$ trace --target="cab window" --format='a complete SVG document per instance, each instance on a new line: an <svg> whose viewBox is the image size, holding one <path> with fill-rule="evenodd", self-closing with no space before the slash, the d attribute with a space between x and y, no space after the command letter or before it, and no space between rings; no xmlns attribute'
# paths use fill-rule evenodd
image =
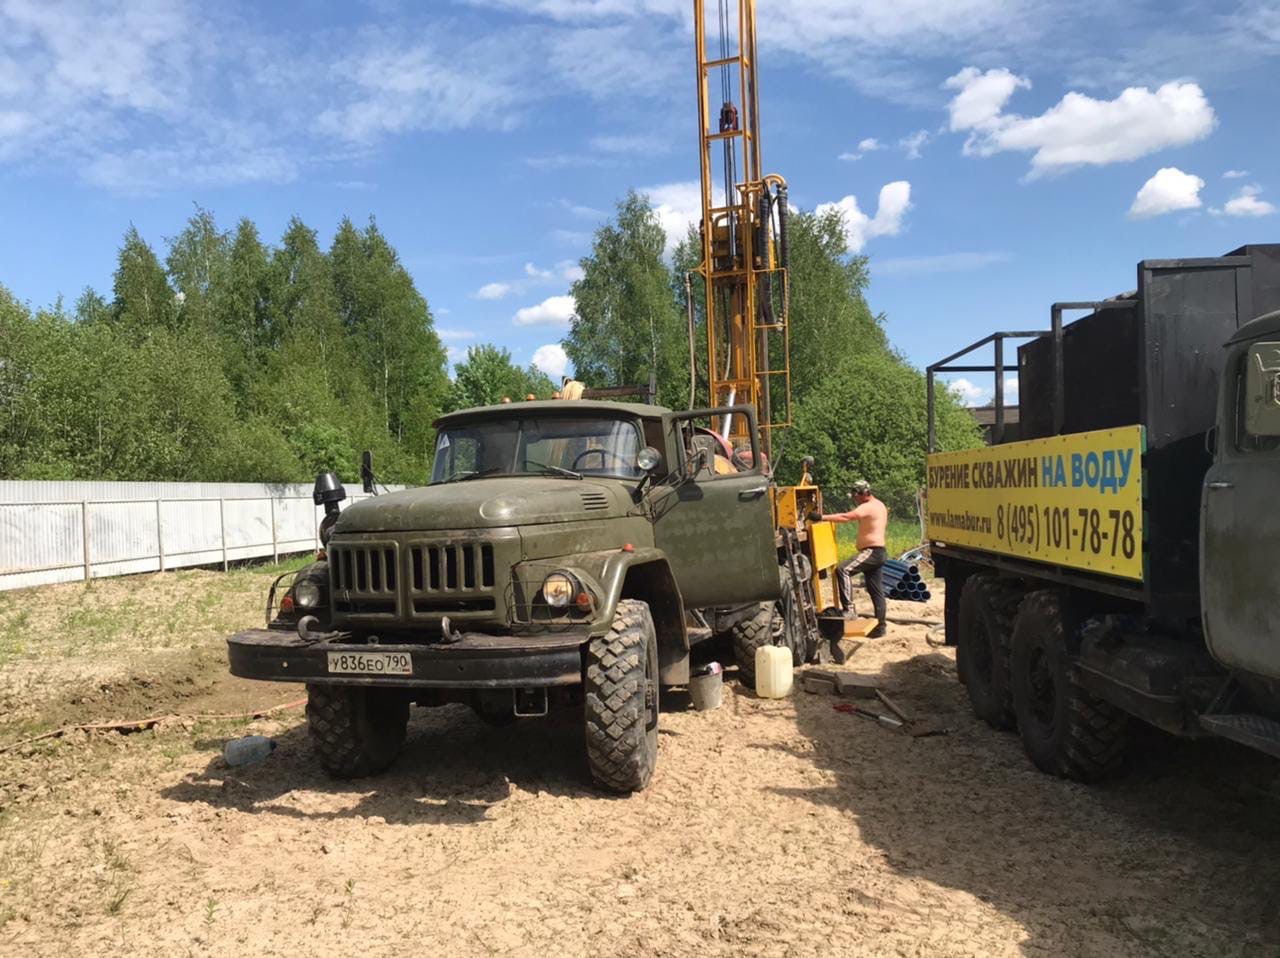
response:
<svg viewBox="0 0 1280 958"><path fill-rule="evenodd" d="M1253 343L1245 354L1236 376L1237 448L1242 452L1269 452L1280 448L1280 343Z"/></svg>
<svg viewBox="0 0 1280 958"><path fill-rule="evenodd" d="M742 412L705 417L680 419L677 423L679 446L682 457L681 470L686 478L702 481L732 476L753 471L755 445L749 418Z"/></svg>

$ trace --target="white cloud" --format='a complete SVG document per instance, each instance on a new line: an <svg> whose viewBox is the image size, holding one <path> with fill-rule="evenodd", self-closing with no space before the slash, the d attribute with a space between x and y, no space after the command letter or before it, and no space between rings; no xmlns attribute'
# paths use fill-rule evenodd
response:
<svg viewBox="0 0 1280 958"><path fill-rule="evenodd" d="M871 269L874 277L893 276L897 277L927 275L939 273L971 271L1011 261L1014 256L1004 252L959 252L930 256L885 258L873 261Z"/></svg>
<svg viewBox="0 0 1280 958"><path fill-rule="evenodd" d="M446 342L463 341L475 339L477 335L475 331L453 328L436 328L436 334L441 340Z"/></svg>
<svg viewBox="0 0 1280 958"><path fill-rule="evenodd" d="M1249 176L1249 172L1245 170L1232 169L1225 171L1222 175L1224 179L1240 179Z"/></svg>
<svg viewBox="0 0 1280 958"><path fill-rule="evenodd" d="M922 155L922 148L933 138L928 130L919 130L899 140L899 146L904 152L907 159L912 160L920 159Z"/></svg>
<svg viewBox="0 0 1280 958"><path fill-rule="evenodd" d="M1199 194L1206 182L1198 176L1186 173L1174 167L1167 167L1159 170L1142 186L1136 195L1128 214L1130 218L1139 219L1154 217L1176 211L1200 208L1202 204Z"/></svg>
<svg viewBox="0 0 1280 958"><path fill-rule="evenodd" d="M697 181L686 181L646 187L638 191L649 197L655 213L666 234L666 254L669 258L678 244L684 239L691 227L696 227L701 215L701 187Z"/></svg>
<svg viewBox="0 0 1280 958"><path fill-rule="evenodd" d="M993 69L983 72L974 67L968 67L944 81L943 88L958 90L949 105L950 128L953 132L988 129L999 124L1006 104L1018 88L1030 88L1030 81L1014 74L1006 68Z"/></svg>
<svg viewBox="0 0 1280 958"><path fill-rule="evenodd" d="M1004 398L1006 403L1017 403L1019 396L1019 380L1017 375L1011 375L1005 377L1004 386Z"/></svg>
<svg viewBox="0 0 1280 958"><path fill-rule="evenodd" d="M1216 115L1200 87L1194 82L1168 82L1153 92L1147 87L1128 87L1113 100L1099 100L1077 92L1068 92L1058 103L1039 116L1027 117L1005 112L1006 105L1017 89L1030 86L1029 81L1002 68L982 72L970 66L945 81L944 88L958 91L949 106L951 130L970 133L964 149L969 155L988 156L1005 151L1032 152L1031 175L1090 165L1104 165L1137 159L1165 148L1191 143L1206 137L1217 124Z"/></svg>
<svg viewBox="0 0 1280 958"><path fill-rule="evenodd" d="M563 346L558 343L540 345L535 351L532 358L532 364L557 382L566 374L568 363L568 358Z"/></svg>
<svg viewBox="0 0 1280 958"><path fill-rule="evenodd" d="M524 272L526 276L535 279L549 279L553 276L551 270L544 270L537 267L532 262L527 262L524 266Z"/></svg>
<svg viewBox="0 0 1280 958"><path fill-rule="evenodd" d="M499 300L510 294L513 290L512 284L503 282L491 282L483 286L474 294L476 298L484 300Z"/></svg>
<svg viewBox="0 0 1280 958"><path fill-rule="evenodd" d="M537 305L519 309L512 320L515 326L549 326L568 327L574 316L575 304L572 295L552 296Z"/></svg>
<svg viewBox="0 0 1280 958"><path fill-rule="evenodd" d="M338 104L321 111L316 119L317 131L355 144L370 144L383 136L424 130L443 131L471 128L511 129L520 113L512 107L528 101L532 93L519 79L515 56L502 57L501 39L485 38L468 43L402 39L389 31L371 30L351 43L349 54L328 66L329 73L340 82L331 89Z"/></svg>
<svg viewBox="0 0 1280 958"><path fill-rule="evenodd" d="M1259 199L1261 188L1256 185L1243 186L1240 191L1226 203L1221 211L1224 215L1239 217L1259 217L1271 215L1277 212L1277 207L1268 201Z"/></svg>
<svg viewBox="0 0 1280 958"><path fill-rule="evenodd" d="M203 144L196 146L142 148L118 152L104 151L86 162L80 174L90 184L129 194L150 193L162 189L225 186L250 183L286 183L297 179L298 168L294 159L285 151L272 148L236 150L223 150Z"/></svg>
<svg viewBox="0 0 1280 958"><path fill-rule="evenodd" d="M896 181L885 185L880 191L878 208L874 217L869 217L861 211L855 196L849 194L837 202L819 204L814 211L820 215L831 210L837 210L843 217L849 251L856 253L861 252L869 239L880 236L894 236L901 232L905 215L911 207L910 198L911 187L908 181Z"/></svg>
<svg viewBox="0 0 1280 958"><path fill-rule="evenodd" d="M954 395L966 406L974 406L984 404L990 395L990 390L982 388L965 378L957 378L948 384Z"/></svg>
<svg viewBox="0 0 1280 958"><path fill-rule="evenodd" d="M588 142L591 148L600 152L622 154L642 154L669 153L672 149L671 138L655 133L641 133L637 134L609 134L592 137Z"/></svg>
<svg viewBox="0 0 1280 958"><path fill-rule="evenodd" d="M557 228L552 230L550 235L556 243L567 246L582 246L590 243L592 237L590 233L581 231L576 231Z"/></svg>
<svg viewBox="0 0 1280 958"><path fill-rule="evenodd" d="M603 218L605 214L601 210L581 204L574 203L568 200L562 199L559 204L569 212L575 216L590 219L598 219Z"/></svg>
<svg viewBox="0 0 1280 958"><path fill-rule="evenodd" d="M856 161L860 159L868 153L877 151L884 148L882 143L877 138L872 137L865 138L858 143L856 151L843 153L839 155L839 159L847 161Z"/></svg>
<svg viewBox="0 0 1280 958"><path fill-rule="evenodd" d="M585 275L583 269L576 260L562 260L557 263L555 268L562 279L571 283L582 279Z"/></svg>

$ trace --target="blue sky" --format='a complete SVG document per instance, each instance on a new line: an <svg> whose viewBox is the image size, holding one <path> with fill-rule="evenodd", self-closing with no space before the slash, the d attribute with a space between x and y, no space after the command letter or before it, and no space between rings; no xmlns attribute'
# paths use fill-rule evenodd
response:
<svg viewBox="0 0 1280 958"><path fill-rule="evenodd" d="M472 343L494 341L558 374L575 262L589 250L590 234L629 186L648 190L667 223L681 231L696 209L697 155L691 0L480 0L285 4L0 0L0 282L37 307L90 286L108 292L116 248L130 222L159 248L200 203L228 227L247 215L275 242L294 213L329 239L340 216L377 217L433 308L438 329L455 356ZM1100 297L1131 289L1139 258L1217 255L1249 242L1280 241L1280 132L1274 93L1280 74L1280 0L1204 3L1083 0L759 0L764 166L790 180L792 201L808 208L835 202L847 212L851 245L871 257L871 307L885 315L892 340L920 366L994 329L1045 325L1052 300Z"/></svg>

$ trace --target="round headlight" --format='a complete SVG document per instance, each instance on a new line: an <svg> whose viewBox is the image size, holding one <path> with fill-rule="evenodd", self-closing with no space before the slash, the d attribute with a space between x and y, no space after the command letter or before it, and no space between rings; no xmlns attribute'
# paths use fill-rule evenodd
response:
<svg viewBox="0 0 1280 958"><path fill-rule="evenodd" d="M563 608L569 605L574 599L578 591L577 581L568 573L563 571L556 571L547 576L542 585L542 592L544 599L549 606L556 608Z"/></svg>
<svg viewBox="0 0 1280 958"><path fill-rule="evenodd" d="M294 600L296 605L303 609L314 609L321 605L322 595L320 586L314 579L303 579L294 585Z"/></svg>
<svg viewBox="0 0 1280 958"><path fill-rule="evenodd" d="M657 468L661 461L661 455L658 450L650 446L646 446L637 453L636 462L638 468L645 472L650 472Z"/></svg>

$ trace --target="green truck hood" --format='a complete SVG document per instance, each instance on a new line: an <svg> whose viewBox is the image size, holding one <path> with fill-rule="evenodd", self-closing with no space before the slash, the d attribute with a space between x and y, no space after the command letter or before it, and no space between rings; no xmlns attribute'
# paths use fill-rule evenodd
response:
<svg viewBox="0 0 1280 958"><path fill-rule="evenodd" d="M388 532L504 527L624 516L633 505L630 484L616 480L598 481L529 477L498 477L416 488L362 500L344 509L334 529L335 533Z"/></svg>

